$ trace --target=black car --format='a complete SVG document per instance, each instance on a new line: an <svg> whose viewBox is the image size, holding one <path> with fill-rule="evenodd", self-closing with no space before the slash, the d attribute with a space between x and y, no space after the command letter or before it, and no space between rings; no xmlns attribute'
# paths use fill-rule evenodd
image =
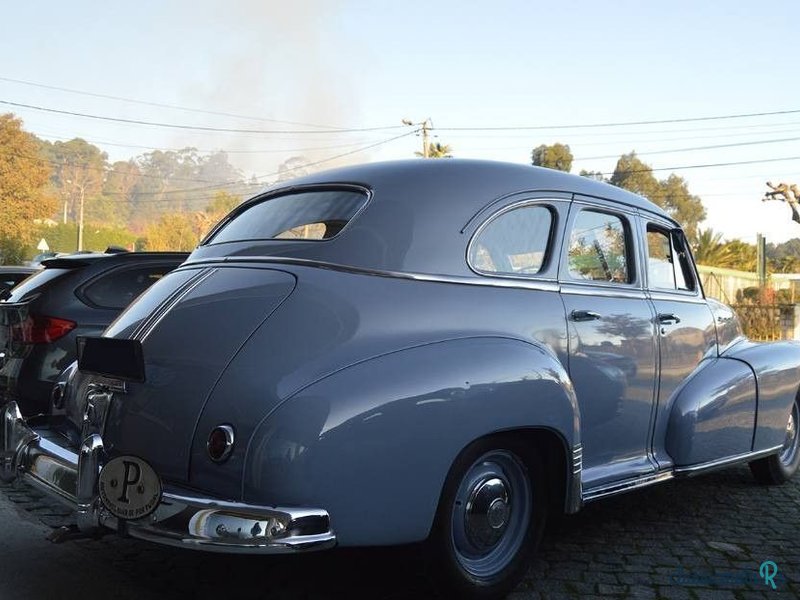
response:
<svg viewBox="0 0 800 600"><path fill-rule="evenodd" d="M0 304L0 401L17 400L24 415L49 413L52 388L57 376L76 359L76 337L82 335L98 335L139 295L164 275L182 263L188 255L184 253L114 253L78 254L49 259L42 263L44 268L14 288Z"/></svg>
<svg viewBox="0 0 800 600"><path fill-rule="evenodd" d="M10 290L16 285L40 269L26 266L0 266L0 300L8 297Z"/></svg>

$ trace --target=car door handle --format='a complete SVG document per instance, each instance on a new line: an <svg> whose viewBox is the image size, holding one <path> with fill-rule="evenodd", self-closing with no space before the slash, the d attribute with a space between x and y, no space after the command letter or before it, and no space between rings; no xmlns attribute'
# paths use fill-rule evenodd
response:
<svg viewBox="0 0 800 600"><path fill-rule="evenodd" d="M571 320L579 322L584 321L600 320L601 316L600 314L592 311L586 310L573 310L570 315Z"/></svg>
<svg viewBox="0 0 800 600"><path fill-rule="evenodd" d="M672 313L658 313L658 322L662 324L675 324L680 323L680 318Z"/></svg>

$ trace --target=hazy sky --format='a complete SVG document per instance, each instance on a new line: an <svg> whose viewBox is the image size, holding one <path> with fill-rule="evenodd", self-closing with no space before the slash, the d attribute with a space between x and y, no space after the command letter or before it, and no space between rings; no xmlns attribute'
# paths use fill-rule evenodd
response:
<svg viewBox="0 0 800 600"><path fill-rule="evenodd" d="M113 159L124 159L150 150L192 146L209 151L224 149L244 172L268 177L287 158L298 155L331 164L411 157L422 145L414 135L382 143L405 132L399 121L431 118L440 142L451 145L456 157L476 157L527 163L533 146L560 141L569 144L576 158L573 168L611 172L619 154L635 150L665 178L671 169L688 179L691 191L701 196L709 214L705 226L754 243L757 231L776 243L800 234L783 202L761 203L766 180L800 183L800 1L551 2L385 1L182 1L72 2L5 2L0 23L0 100L73 112L180 125L309 133L222 133L117 123L0 104L0 112L12 111L23 118L27 129L46 139L84 138L100 146ZM720 116L794 110L782 115L691 122L607 127L554 127ZM244 118L149 105L25 85L10 79L159 104L239 115ZM688 169L679 167L792 158L791 160ZM551 127L547 129L467 131L450 128ZM331 128L387 128L346 134L327 131Z"/></svg>

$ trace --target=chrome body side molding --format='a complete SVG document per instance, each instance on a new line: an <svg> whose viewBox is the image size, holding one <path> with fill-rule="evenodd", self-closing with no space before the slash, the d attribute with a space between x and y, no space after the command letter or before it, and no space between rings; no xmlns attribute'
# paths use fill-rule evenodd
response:
<svg viewBox="0 0 800 600"><path fill-rule="evenodd" d="M759 451L746 453L730 457L723 458L694 465L675 467L674 472L676 476L691 476L711 471L740 463L748 462L774 454L776 454L781 450L782 446L778 446Z"/></svg>
<svg viewBox="0 0 800 600"><path fill-rule="evenodd" d="M664 471L653 474L604 485L594 488L585 491L583 497L584 502L590 502L598 499L612 496L652 485L673 478L673 471Z"/></svg>
<svg viewBox="0 0 800 600"><path fill-rule="evenodd" d="M687 477L704 474L715 470L739 464L745 463L777 453L781 450L780 446L760 451L751 452L688 466L682 466L654 473L643 477L639 477L594 488L585 491L582 496L584 503L645 487L671 479L679 477Z"/></svg>

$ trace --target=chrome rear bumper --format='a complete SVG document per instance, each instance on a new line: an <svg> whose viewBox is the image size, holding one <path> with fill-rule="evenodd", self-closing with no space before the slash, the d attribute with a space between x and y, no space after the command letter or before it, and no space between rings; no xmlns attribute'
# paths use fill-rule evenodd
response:
<svg viewBox="0 0 800 600"><path fill-rule="evenodd" d="M88 436L77 453L63 444L63 440L46 428L32 429L26 423L14 401L0 409L0 478L9 482L20 477L28 484L76 509L78 526L82 531L92 532L104 527L142 539L166 545L227 553L272 554L326 549L336 545L336 537L331 529L328 512L320 509L257 506L205 497L173 487L165 486L157 509L149 516L136 520L119 520L103 506L98 494L98 478L105 457L102 439L96 434Z"/></svg>

